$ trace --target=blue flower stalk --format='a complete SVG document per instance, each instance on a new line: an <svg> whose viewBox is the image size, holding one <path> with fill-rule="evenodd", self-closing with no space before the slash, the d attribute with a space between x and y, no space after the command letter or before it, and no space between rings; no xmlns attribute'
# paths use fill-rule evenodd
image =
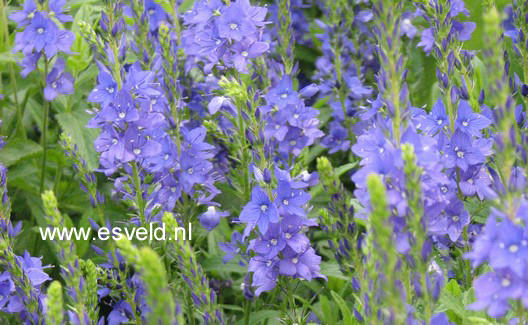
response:
<svg viewBox="0 0 528 325"><path fill-rule="evenodd" d="M146 296L147 303L149 307L148 313L146 316L146 323L151 324L170 325L179 324L177 316L177 308L168 279L165 267L161 259L158 254L148 247L144 247L140 249L136 248L129 240L124 237L116 243L126 261L131 265L133 265L140 274L142 280L145 284Z"/></svg>
<svg viewBox="0 0 528 325"><path fill-rule="evenodd" d="M66 284L66 289L68 294L70 306L68 313L69 321L74 324L79 325L87 325L98 324L97 313L98 308L97 303L97 298L89 295L96 295L95 288L98 284L91 281L83 276L80 260L76 254L75 243L70 240L57 240L52 243L61 265L61 273ZM47 191L42 194L42 199L47 220L50 228L60 230L65 227L64 220L59 210L57 201L52 191Z"/></svg>
<svg viewBox="0 0 528 325"><path fill-rule="evenodd" d="M98 191L95 173L88 170L85 159L79 154L77 145L73 143L71 136L61 132L60 138L61 142L61 146L64 152L64 154L72 160L74 169L79 176L81 190L89 195L90 204L95 210L99 220L100 225L105 225L104 212L104 207L106 200L105 195Z"/></svg>
<svg viewBox="0 0 528 325"><path fill-rule="evenodd" d="M367 286L364 276L363 255L361 252L361 222L356 222L354 215L354 209L351 205L351 197L341 183L330 161L325 157L319 157L317 160L317 168L324 191L328 193L331 198L331 202L328 207L320 210L320 219L321 227L328 235L328 243L333 252L335 257L339 264L342 272L352 278L352 284L355 291L360 291L362 287Z"/></svg>
<svg viewBox="0 0 528 325"><path fill-rule="evenodd" d="M278 0L278 27L277 29L278 33L277 48L276 50L281 57L284 67L284 75L292 75L295 63L294 59L295 41L292 23L292 15L291 0Z"/></svg>
<svg viewBox="0 0 528 325"><path fill-rule="evenodd" d="M179 241L173 241L168 244L167 254L176 261L179 267L179 275L186 285L184 290L187 295L187 307L188 323L195 324L195 309L199 310L202 315L204 324L224 324L222 313L218 305L217 296L216 292L209 286L209 282L203 271L196 254L189 242L179 238ZM175 229L179 226L172 213L165 213L163 217L163 223L170 229Z"/></svg>
<svg viewBox="0 0 528 325"><path fill-rule="evenodd" d="M409 94L405 79L407 73L405 69L405 62L402 52L401 30L400 27L403 15L402 10L403 2L392 0L390 1L375 1L373 10L376 25L374 29L378 44L378 55L380 62L380 70L378 75L376 76L377 80L378 89L384 105L385 113L391 117L392 125L391 124L392 137L398 147L400 145L402 129L405 130L407 126L407 120L409 101Z"/></svg>
<svg viewBox="0 0 528 325"><path fill-rule="evenodd" d="M422 32L421 40L418 46L422 47L427 54L433 53L437 61L437 75L439 86L443 93L449 119L449 128L452 133L455 129L456 112L454 108L459 97L464 100L469 100L470 104L474 111L480 112L477 98L474 94L479 91L472 83L472 70L471 61L474 57L474 53L462 50L462 43L470 39L472 33L476 27L475 22L461 22L455 18L461 14L469 17L469 12L465 7L463 0L440 0L428 1L416 1L418 12L431 26ZM458 86L453 74L454 70L460 72L462 77Z"/></svg>
<svg viewBox="0 0 528 325"><path fill-rule="evenodd" d="M13 225L11 219L10 201L7 190L7 168L0 163L0 190L1 194L0 205L0 267L3 271L0 277L0 294L3 298L0 304L0 311L9 314L17 315L21 324L34 325L40 324L44 318L45 306L45 295L41 289L44 283L51 279L45 272L40 258L32 257L26 250L22 256L19 256L14 253L14 245L17 237L20 233L22 229L22 222ZM0 136L0 151L5 145L4 138Z"/></svg>
<svg viewBox="0 0 528 325"><path fill-rule="evenodd" d="M512 309L519 323L525 323L528 291L520 284L525 282L528 269L526 261L528 240L526 226L528 201L526 195L526 171L520 167L525 159L525 148L518 145L518 141L526 136L519 126L509 85L506 81L509 63L500 56L502 44L499 13L494 6L489 6L484 16L489 47L485 51L491 69L498 67L498 71L490 73L492 78L486 100L494 110L495 149L497 153L495 157L494 190L496 200L481 235L476 240L472 250L464 256L471 261L472 266L476 268L487 262L491 269L474 280L476 300L469 308L479 310L486 309L489 316L493 318L502 318ZM504 63L505 69L500 69Z"/></svg>
<svg viewBox="0 0 528 325"><path fill-rule="evenodd" d="M328 104L333 110L333 120L329 124L328 134L321 141L322 146L328 148L331 154L340 151L348 151L356 138L355 134L362 131L361 123L357 123L360 117L364 119L361 113L361 108L373 93L373 89L367 85L367 73L377 73L377 60L375 52L374 38L371 29L372 13L369 7L360 3L352 5L351 3L339 1L324 1L322 9L327 19L319 24L325 32L317 36L322 43L323 55L316 60L317 73L312 78L320 84L320 98L329 98Z"/></svg>
<svg viewBox="0 0 528 325"><path fill-rule="evenodd" d="M44 192L47 160L47 137L50 101L54 100L58 95L74 93L74 81L72 76L65 72L65 65L63 59L58 57L59 52L70 53L71 45L75 39L75 35L67 30L60 29L58 25L72 21L72 17L62 12L65 1L35 2L31 0L27 0L23 10L13 13L9 18L17 23L19 28L23 28L23 32L18 32L15 36L15 46L13 51L20 51L25 55L20 65L23 69L20 75L24 77L37 68L41 57L44 62L44 69L42 73L44 99L43 122L41 130L41 144L43 148L40 183L40 192Z"/></svg>
<svg viewBox="0 0 528 325"><path fill-rule="evenodd" d="M363 314L368 324L382 324L386 321L383 317L393 318L398 322L402 322L406 315L402 297L406 293L401 291L402 284L396 275L402 273L397 266L399 261L398 254L392 241L392 227L389 222L389 214L385 187L379 175L371 174L367 180L372 209L369 216L369 223L367 227L367 236L365 240L365 246L367 257L366 267L369 286L361 288L361 295L364 300L364 309Z"/></svg>

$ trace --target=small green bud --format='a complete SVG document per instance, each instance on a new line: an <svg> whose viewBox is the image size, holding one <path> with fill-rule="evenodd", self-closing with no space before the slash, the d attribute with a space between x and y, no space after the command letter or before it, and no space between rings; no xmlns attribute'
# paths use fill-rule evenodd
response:
<svg viewBox="0 0 528 325"><path fill-rule="evenodd" d="M225 94L230 97L245 101L247 98L247 91L245 86L237 81L235 78L228 78L224 76L222 76L218 82L219 86L224 89Z"/></svg>
<svg viewBox="0 0 528 325"><path fill-rule="evenodd" d="M64 313L63 308L63 296L62 287L59 281L53 281L50 285L47 292L47 296L46 303L47 307L46 314L46 325L61 325L63 321L63 317Z"/></svg>
<svg viewBox="0 0 528 325"><path fill-rule="evenodd" d="M137 248L133 246L129 239L123 236L120 240L116 241L115 242L116 246L119 248L122 255L130 264L136 264L139 256L139 252Z"/></svg>
<svg viewBox="0 0 528 325"><path fill-rule="evenodd" d="M46 190L42 195L43 204L45 213L50 219L51 225L55 227L59 227L62 222L62 218L59 210L58 209L58 203L54 194L52 190Z"/></svg>
<svg viewBox="0 0 528 325"><path fill-rule="evenodd" d="M328 158L323 156L324 157L318 157L316 161L317 161L317 170L320 176L321 181L326 188L331 188L338 187L340 184L338 177L336 175L332 165Z"/></svg>
<svg viewBox="0 0 528 325"><path fill-rule="evenodd" d="M145 287L147 291L147 304L151 309L147 316L147 324L158 324L171 325L174 319L175 305L173 297L169 287L165 268L159 256L149 247L143 247L139 253L139 258L137 262L138 267L141 271L141 277L145 283Z"/></svg>

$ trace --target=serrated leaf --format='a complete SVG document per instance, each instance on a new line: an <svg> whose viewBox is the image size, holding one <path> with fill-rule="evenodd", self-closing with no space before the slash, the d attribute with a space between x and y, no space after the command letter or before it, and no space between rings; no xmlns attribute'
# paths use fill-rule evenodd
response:
<svg viewBox="0 0 528 325"><path fill-rule="evenodd" d="M249 324L258 324L267 320L271 318L276 318L280 317L280 311L274 310L262 310L255 312L251 313L249 321ZM236 325L240 325L244 324L244 319L242 319L235 323Z"/></svg>
<svg viewBox="0 0 528 325"><path fill-rule="evenodd" d="M322 274L328 277L332 277L347 280L349 280L349 278L343 275L339 268L339 264L337 262L333 261L326 261L321 263L321 274Z"/></svg>
<svg viewBox="0 0 528 325"><path fill-rule="evenodd" d="M333 310L327 297L323 295L321 297L321 307L324 318L325 324L334 324L336 323L335 314L334 310Z"/></svg>
<svg viewBox="0 0 528 325"><path fill-rule="evenodd" d="M341 296L339 296L336 292L332 291L331 290L332 297L339 307L343 316L343 323L346 325L352 325L357 323L352 315L352 314L346 303Z"/></svg>
<svg viewBox="0 0 528 325"><path fill-rule="evenodd" d="M97 130L91 129L85 127L89 118L87 114L83 112L72 112L70 113L66 113L58 114L55 116L63 131L71 136L73 141L77 146L81 157L85 159L89 170L94 170L98 165L98 158L93 145L95 139L97 135Z"/></svg>
<svg viewBox="0 0 528 325"><path fill-rule="evenodd" d="M42 151L42 147L38 144L30 140L16 138L8 141L6 146L0 151L0 161L4 166L8 167L21 160L27 158L33 157L37 155Z"/></svg>
<svg viewBox="0 0 528 325"><path fill-rule="evenodd" d="M477 198L472 198L463 204L470 214L471 221L480 223L484 224L487 220L490 212L491 205L491 201L481 201Z"/></svg>

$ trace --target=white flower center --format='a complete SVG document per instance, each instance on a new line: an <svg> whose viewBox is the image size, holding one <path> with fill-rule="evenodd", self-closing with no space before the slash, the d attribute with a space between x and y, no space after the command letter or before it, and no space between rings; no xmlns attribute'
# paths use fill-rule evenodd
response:
<svg viewBox="0 0 528 325"><path fill-rule="evenodd" d="M510 286L511 282L508 278L504 278L501 283L503 287L507 287Z"/></svg>
<svg viewBox="0 0 528 325"><path fill-rule="evenodd" d="M58 84L57 86L57 82L53 82L52 84L52 88L57 88Z"/></svg>
<svg viewBox="0 0 528 325"><path fill-rule="evenodd" d="M298 258L293 258L292 261L295 265L296 264L298 263Z"/></svg>
<svg viewBox="0 0 528 325"><path fill-rule="evenodd" d="M270 241L271 245L275 246L276 244L277 246L277 241L278 243L277 239L271 239Z"/></svg>
<svg viewBox="0 0 528 325"><path fill-rule="evenodd" d="M468 126L468 122L467 121L463 121L462 124L465 128L466 127Z"/></svg>
<svg viewBox="0 0 528 325"><path fill-rule="evenodd" d="M294 141L290 141L290 145L293 146L297 145L296 144L296 141L292 140Z"/></svg>
<svg viewBox="0 0 528 325"><path fill-rule="evenodd" d="M169 154L167 154L164 156L164 160L168 160L169 158Z"/></svg>
<svg viewBox="0 0 528 325"><path fill-rule="evenodd" d="M437 122L438 125L440 125L444 122L443 121L442 119L438 119Z"/></svg>
<svg viewBox="0 0 528 325"><path fill-rule="evenodd" d="M289 233L285 233L286 240L287 239L289 239L293 236Z"/></svg>
<svg viewBox="0 0 528 325"><path fill-rule="evenodd" d="M137 148L133 150L134 154L139 155L141 153L141 149Z"/></svg>
<svg viewBox="0 0 528 325"><path fill-rule="evenodd" d="M290 202L286 199L284 199L283 202L284 205L288 205L289 203Z"/></svg>
<svg viewBox="0 0 528 325"><path fill-rule="evenodd" d="M272 262L273 261L269 260L266 262L266 266L268 267L271 266Z"/></svg>
<svg viewBox="0 0 528 325"><path fill-rule="evenodd" d="M236 30L238 26L236 23L231 23L229 26L231 30Z"/></svg>
<svg viewBox="0 0 528 325"><path fill-rule="evenodd" d="M475 182L471 179L470 178L467 182L470 184L473 184Z"/></svg>
<svg viewBox="0 0 528 325"><path fill-rule="evenodd" d="M244 51L240 54L244 57L246 57L250 54L246 51Z"/></svg>
<svg viewBox="0 0 528 325"><path fill-rule="evenodd" d="M38 28L37 31L38 34L42 34L44 31L44 29L42 28Z"/></svg>
<svg viewBox="0 0 528 325"><path fill-rule="evenodd" d="M462 151L457 151L456 154L458 158L463 158L464 156L464 152Z"/></svg>
<svg viewBox="0 0 528 325"><path fill-rule="evenodd" d="M513 244L509 246L509 251L512 253L516 253L518 251L519 247L517 245Z"/></svg>
<svg viewBox="0 0 528 325"><path fill-rule="evenodd" d="M193 168L189 168L187 171L188 174L192 174L193 172Z"/></svg>
<svg viewBox="0 0 528 325"><path fill-rule="evenodd" d="M149 15L150 15L154 14L155 10L153 9L151 9L148 11Z"/></svg>
<svg viewBox="0 0 528 325"><path fill-rule="evenodd" d="M294 118L297 119L301 116L298 114L294 114Z"/></svg>
<svg viewBox="0 0 528 325"><path fill-rule="evenodd" d="M112 87L108 88L107 87L107 91L111 94L114 93L114 88Z"/></svg>
<svg viewBox="0 0 528 325"><path fill-rule="evenodd" d="M124 112L120 112L122 113L119 113L119 118L121 118L121 119L125 118L126 114Z"/></svg>
<svg viewBox="0 0 528 325"><path fill-rule="evenodd" d="M262 204L260 208L262 212L266 212L268 208L268 206L264 204L263 206Z"/></svg>
<svg viewBox="0 0 528 325"><path fill-rule="evenodd" d="M281 98L284 99L288 97L289 96L285 93L281 95Z"/></svg>
<svg viewBox="0 0 528 325"><path fill-rule="evenodd" d="M455 222L459 221L460 219L458 215L456 215L452 217L452 220Z"/></svg>

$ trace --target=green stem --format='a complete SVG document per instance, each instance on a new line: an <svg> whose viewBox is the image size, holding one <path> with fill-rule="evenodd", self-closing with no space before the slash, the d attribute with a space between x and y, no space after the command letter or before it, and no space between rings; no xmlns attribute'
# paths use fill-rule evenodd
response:
<svg viewBox="0 0 528 325"><path fill-rule="evenodd" d="M139 213L139 217L142 224L145 225L146 221L144 211L145 210L144 201L142 195L141 185L138 168L137 167L135 161L132 165L133 175L133 180L135 189L135 193L137 206Z"/></svg>
<svg viewBox="0 0 528 325"><path fill-rule="evenodd" d="M40 193L43 193L44 189L44 185L46 169L47 159L47 134L49 114L49 102L44 98L44 114L42 131L41 140L41 144L43 148L43 152L41 168L40 189ZM48 61L46 55L44 55L44 63L45 65L43 81L44 81L44 88L46 84L46 79L48 72Z"/></svg>
<svg viewBox="0 0 528 325"><path fill-rule="evenodd" d="M250 322L251 304L251 302L247 300L245 303L244 316L244 323L245 325L249 325L250 324L249 320Z"/></svg>

